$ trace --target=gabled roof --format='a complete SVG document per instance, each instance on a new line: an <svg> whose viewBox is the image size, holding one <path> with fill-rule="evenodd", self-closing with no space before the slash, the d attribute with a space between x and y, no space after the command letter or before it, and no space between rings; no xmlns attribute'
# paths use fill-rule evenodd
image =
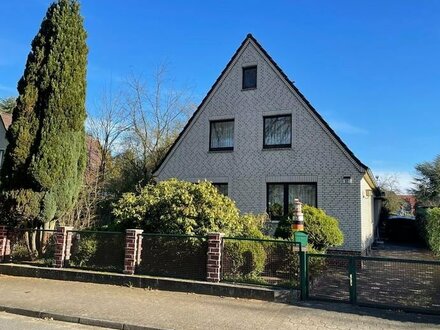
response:
<svg viewBox="0 0 440 330"><path fill-rule="evenodd" d="M12 114L1 112L0 113L0 117L4 126L5 130L9 130L8 129L12 122Z"/></svg>
<svg viewBox="0 0 440 330"><path fill-rule="evenodd" d="M204 98L175 141L161 161L154 170L153 174L157 172L173 150L177 145L200 111L203 107L229 68L235 61L238 56L250 40L257 48L270 62L278 73L282 76L285 81L294 91L321 123L357 166L363 171L367 172L374 182L374 177L370 174L371 172L367 166L361 162L341 139L310 103L281 69L272 58L252 35L253 34L248 34L244 41L241 44L215 82Z"/></svg>

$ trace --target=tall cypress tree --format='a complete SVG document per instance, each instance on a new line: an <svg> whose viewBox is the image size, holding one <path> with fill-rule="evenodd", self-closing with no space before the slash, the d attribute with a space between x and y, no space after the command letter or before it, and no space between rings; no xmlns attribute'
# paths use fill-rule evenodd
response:
<svg viewBox="0 0 440 330"><path fill-rule="evenodd" d="M32 49L28 57L24 73L18 84L19 95L16 106L13 111L13 121L7 136L9 143L1 173L2 205L2 218L25 227L33 228L43 226L48 228L74 206L81 188L86 162L85 135L84 122L86 117L85 106L86 74L87 55L86 34L81 16L79 3L75 0L58 0L50 6L38 32L32 43Z"/></svg>

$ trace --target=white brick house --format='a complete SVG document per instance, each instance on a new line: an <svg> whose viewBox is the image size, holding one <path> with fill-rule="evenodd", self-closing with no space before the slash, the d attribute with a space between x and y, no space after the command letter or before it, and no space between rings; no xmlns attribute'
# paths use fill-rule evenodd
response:
<svg viewBox="0 0 440 330"><path fill-rule="evenodd" d="M158 181L174 177L189 181L208 180L214 182L234 200L242 212L262 213L267 211L273 219L286 214L290 204L297 196L303 201L323 209L329 214L339 219L345 238L343 250L363 252L372 244L374 228L374 197L372 192L375 187L375 181L370 171L347 147L252 36L248 35L227 65L179 136L174 144L154 173Z"/></svg>

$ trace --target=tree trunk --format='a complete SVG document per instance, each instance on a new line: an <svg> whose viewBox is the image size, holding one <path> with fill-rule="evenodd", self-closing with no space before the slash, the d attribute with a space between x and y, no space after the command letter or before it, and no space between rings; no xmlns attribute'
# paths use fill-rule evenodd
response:
<svg viewBox="0 0 440 330"><path fill-rule="evenodd" d="M37 242L36 236L37 232L33 229L27 233L29 233L29 245L31 253L31 255L30 256L32 261L35 260L38 255Z"/></svg>

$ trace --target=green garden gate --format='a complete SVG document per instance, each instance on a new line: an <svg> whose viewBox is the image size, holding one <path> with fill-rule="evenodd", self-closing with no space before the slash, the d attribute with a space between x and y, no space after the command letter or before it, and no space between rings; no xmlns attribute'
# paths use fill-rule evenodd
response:
<svg viewBox="0 0 440 330"><path fill-rule="evenodd" d="M428 260L415 260L375 257L350 256L326 254L306 254L306 286L304 295L306 299L343 302L364 306L399 309L410 311L440 314L440 262Z"/></svg>

